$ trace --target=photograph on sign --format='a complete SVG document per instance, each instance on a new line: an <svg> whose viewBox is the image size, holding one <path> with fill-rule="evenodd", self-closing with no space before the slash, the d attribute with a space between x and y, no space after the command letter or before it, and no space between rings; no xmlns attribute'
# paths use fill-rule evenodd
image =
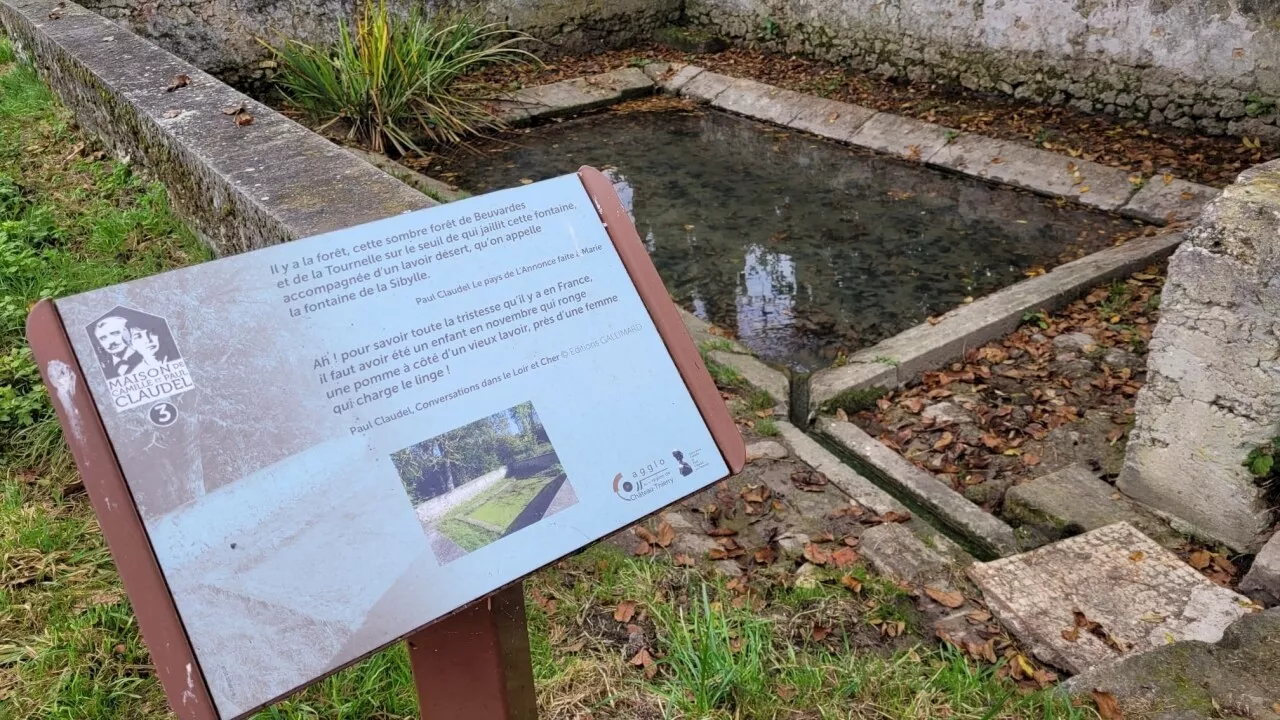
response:
<svg viewBox="0 0 1280 720"><path fill-rule="evenodd" d="M166 585L220 718L241 717L729 474L725 458L582 180L570 175L223 259L55 301Z"/></svg>
<svg viewBox="0 0 1280 720"><path fill-rule="evenodd" d="M577 498L552 444L531 402L525 402L392 453L392 460L439 563L446 564L577 503Z"/></svg>

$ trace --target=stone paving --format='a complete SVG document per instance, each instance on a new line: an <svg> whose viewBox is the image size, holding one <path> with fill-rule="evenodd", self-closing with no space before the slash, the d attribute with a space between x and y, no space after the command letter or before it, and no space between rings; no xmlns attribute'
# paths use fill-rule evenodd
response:
<svg viewBox="0 0 1280 720"><path fill-rule="evenodd" d="M1075 674L1181 640L1218 641L1226 627L1255 607L1247 598L1212 583L1174 555L1123 521L1030 552L988 563L973 564L968 570L969 577L978 585L995 617L1015 634L1042 661Z"/></svg>

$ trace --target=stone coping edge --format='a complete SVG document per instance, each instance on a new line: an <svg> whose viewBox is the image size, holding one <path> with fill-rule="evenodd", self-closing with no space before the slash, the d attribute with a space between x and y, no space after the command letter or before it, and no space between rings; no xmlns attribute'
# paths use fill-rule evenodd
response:
<svg viewBox="0 0 1280 720"><path fill-rule="evenodd" d="M1158 225L1194 219L1219 190L1177 179L1139 181L1124 170L1016 143L958 130L852 104L801 94L755 81L724 75L689 64L657 78L658 85L666 92L704 102L716 108L840 142L926 164L960 174L1081 204Z"/></svg>
<svg viewBox="0 0 1280 720"><path fill-rule="evenodd" d="M893 389L949 362L963 357L967 351L1013 331L1023 322L1026 313L1058 310L1098 284L1133 273L1168 257L1183 240L1182 232L1166 232L1132 240L1059 266L1045 274L1022 281L946 313L934 322L923 323L851 355L845 365L815 372L810 379L810 419L820 412L823 404L843 392L876 388Z"/></svg>
<svg viewBox="0 0 1280 720"><path fill-rule="evenodd" d="M1019 545L1013 528L996 517L986 512L853 424L822 417L818 422L817 431L853 455L865 471L887 483L919 504L949 526L995 557L1005 557L1019 552Z"/></svg>
<svg viewBox="0 0 1280 720"><path fill-rule="evenodd" d="M122 27L74 3L51 0L0 0L0 25L13 38L20 57L30 61L54 93L71 110L82 127L99 137L117 157L139 164L168 189L172 206L218 255L227 255L335 230L434 205L434 201L327 140ZM253 117L251 123L241 125L222 109L241 107Z"/></svg>

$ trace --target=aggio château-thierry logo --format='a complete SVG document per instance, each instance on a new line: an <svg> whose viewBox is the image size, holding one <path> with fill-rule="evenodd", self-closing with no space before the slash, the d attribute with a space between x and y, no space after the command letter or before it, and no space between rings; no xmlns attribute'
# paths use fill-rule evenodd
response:
<svg viewBox="0 0 1280 720"><path fill-rule="evenodd" d="M627 473L617 473L613 480L613 491L625 501L634 501L675 482L677 476L686 477L706 464L698 459L699 451L694 451L687 456L682 450L676 449L670 453L671 461L664 457L658 457Z"/></svg>

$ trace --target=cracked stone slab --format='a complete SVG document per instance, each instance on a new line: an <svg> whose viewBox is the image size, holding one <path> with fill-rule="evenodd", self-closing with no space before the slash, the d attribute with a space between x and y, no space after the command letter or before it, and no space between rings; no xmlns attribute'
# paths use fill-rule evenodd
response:
<svg viewBox="0 0 1280 720"><path fill-rule="evenodd" d="M880 112L867 119L849 139L852 144L916 161L927 162L947 144L947 134L959 132L942 126L888 113Z"/></svg>
<svg viewBox="0 0 1280 720"><path fill-rule="evenodd" d="M929 547L906 527L897 523L886 523L867 529L860 535L858 548L877 572L894 580L919 587L929 585L941 586L948 583L954 563L946 555Z"/></svg>
<svg viewBox="0 0 1280 720"><path fill-rule="evenodd" d="M1018 546L1014 531L1009 525L974 504L927 472L921 469L853 424L824 417L819 419L817 427L820 432L851 453L872 472L898 488L956 530L980 545L988 552L1003 557L1017 552Z"/></svg>
<svg viewBox="0 0 1280 720"><path fill-rule="evenodd" d="M1135 189L1125 171L1085 160L1072 158L1015 143L974 134L960 136L928 160L930 164L1050 196L1064 197L1080 203L1105 210L1117 210L1128 202Z"/></svg>
<svg viewBox="0 0 1280 720"><path fill-rule="evenodd" d="M734 82L734 78L710 71L702 70L682 84L679 90L679 95L703 102L710 103L720 94L728 89Z"/></svg>
<svg viewBox="0 0 1280 720"><path fill-rule="evenodd" d="M804 96L799 112L787 125L791 128L841 142L850 142L853 135L877 112L860 106L811 96Z"/></svg>
<svg viewBox="0 0 1280 720"><path fill-rule="evenodd" d="M1213 583L1129 524L1120 522L1016 556L970 566L966 572L982 592L993 614L1042 661L1076 674L1184 639L1216 643L1227 627L1254 607L1247 598ZM1099 626L1096 633L1078 625L1078 613Z"/></svg>
<svg viewBox="0 0 1280 720"><path fill-rule="evenodd" d="M623 100L643 95L653 90L654 81L640 68L627 67L601 74L522 89L512 94L496 105L496 111L501 119L511 123L569 115L614 104Z"/></svg>
<svg viewBox="0 0 1280 720"><path fill-rule="evenodd" d="M802 101L807 97L797 92L746 79L735 79L729 87L715 97L711 103L712 107L746 116L755 119L782 125L786 125L792 121L800 111Z"/></svg>
<svg viewBox="0 0 1280 720"><path fill-rule="evenodd" d="M669 77L659 81L661 88L666 92L672 94L679 94L686 84L695 77L704 72L704 68L694 65L684 65Z"/></svg>
<svg viewBox="0 0 1280 720"><path fill-rule="evenodd" d="M1161 225L1196 219L1207 204L1219 195L1220 191L1214 188L1174 178L1166 183L1161 175L1149 180L1119 212L1122 215Z"/></svg>

